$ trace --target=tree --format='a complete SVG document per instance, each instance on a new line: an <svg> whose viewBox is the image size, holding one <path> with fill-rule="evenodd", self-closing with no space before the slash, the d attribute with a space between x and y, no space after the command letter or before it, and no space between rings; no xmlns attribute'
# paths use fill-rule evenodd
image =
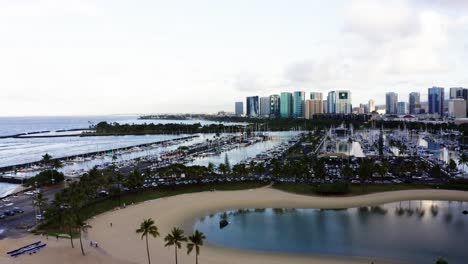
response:
<svg viewBox="0 0 468 264"><path fill-rule="evenodd" d="M207 167L210 173L214 173L213 172L215 169L215 165L211 162L209 162L208 165L208 167Z"/></svg>
<svg viewBox="0 0 468 264"><path fill-rule="evenodd" d="M315 164L314 165L314 173L315 177L316 177L322 180L322 181L325 179L326 175L325 164L324 160L320 158L321 159L316 160Z"/></svg>
<svg viewBox="0 0 468 264"><path fill-rule="evenodd" d="M140 172L138 169L134 169L127 177L127 179L126 183L127 187L133 190L135 190L143 186L144 182L144 177Z"/></svg>
<svg viewBox="0 0 468 264"><path fill-rule="evenodd" d="M359 176L361 180L361 184L362 183L364 187L364 185L368 179L372 176L373 167L372 165L372 161L369 159L365 158L363 159L362 160L359 169Z"/></svg>
<svg viewBox="0 0 468 264"><path fill-rule="evenodd" d="M164 238L165 243L166 241L165 247L167 247L174 246L175 250L175 256L176 264L178 263L177 252L178 247L180 250L181 246L181 242L186 241L187 241L187 239L184 235L183 233L185 233L181 229L174 227L170 233Z"/></svg>
<svg viewBox="0 0 468 264"><path fill-rule="evenodd" d="M84 222L80 217L76 217L75 220L75 226L78 230L79 234L80 248L81 246L82 255L85 256L85 253L83 248L82 239L82 231L86 231L87 229L92 227L92 226Z"/></svg>
<svg viewBox="0 0 468 264"><path fill-rule="evenodd" d="M200 247L203 246L203 242L206 238L203 233L197 230L195 230L194 234L188 237L189 242L187 245L187 254L190 254L195 248L196 264L198 264L198 256L200 253Z"/></svg>
<svg viewBox="0 0 468 264"><path fill-rule="evenodd" d="M47 205L47 201L48 199L44 196L42 192L40 192L36 194L36 195L33 199L33 205L38 208L39 212L39 214L42 214L42 209Z"/></svg>
<svg viewBox="0 0 468 264"><path fill-rule="evenodd" d="M442 258L438 258L435 263L436 264L448 264L448 260L447 262L446 260Z"/></svg>
<svg viewBox="0 0 468 264"><path fill-rule="evenodd" d="M353 171L353 170L350 165L349 162L345 162L344 166L342 167L341 172L342 176L347 179L351 177L352 177Z"/></svg>
<svg viewBox="0 0 468 264"><path fill-rule="evenodd" d="M56 170L62 168L64 166L62 162L60 160L56 159L51 162L52 166L52 168Z"/></svg>
<svg viewBox="0 0 468 264"><path fill-rule="evenodd" d="M452 159L450 159L449 164L448 166L451 171L455 171L457 168L457 163Z"/></svg>
<svg viewBox="0 0 468 264"><path fill-rule="evenodd" d="M466 153L462 153L459 159L458 164L463 166L463 175L465 171L465 165L468 164L468 155Z"/></svg>
<svg viewBox="0 0 468 264"><path fill-rule="evenodd" d="M45 167L46 165L46 167L50 165L52 157L52 156L47 153L43 155L42 158L41 162L42 162Z"/></svg>
<svg viewBox="0 0 468 264"><path fill-rule="evenodd" d="M141 239L146 238L146 245L148 261L149 264L151 263L149 250L148 239L148 235L150 235L154 237L155 238L159 236L158 228L155 224L154 220L150 218L145 220L140 224L140 228L136 230L136 233L141 233Z"/></svg>
<svg viewBox="0 0 468 264"><path fill-rule="evenodd" d="M381 164L377 166L376 165L376 169L378 173L381 177L383 183L385 176L389 169L389 166L388 161L384 160L383 160Z"/></svg>
<svg viewBox="0 0 468 264"><path fill-rule="evenodd" d="M383 136L383 131L381 127L378 141L378 147L379 155L382 156L383 156L384 141Z"/></svg>
<svg viewBox="0 0 468 264"><path fill-rule="evenodd" d="M225 158L224 162L225 168L227 173L229 174L231 170L231 168L229 160L227 153L225 153Z"/></svg>

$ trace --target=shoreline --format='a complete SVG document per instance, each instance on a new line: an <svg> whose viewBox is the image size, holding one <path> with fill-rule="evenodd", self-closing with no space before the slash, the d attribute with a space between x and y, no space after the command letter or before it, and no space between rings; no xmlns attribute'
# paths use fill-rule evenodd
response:
<svg viewBox="0 0 468 264"><path fill-rule="evenodd" d="M138 258L138 262L146 261L134 252L128 252L128 246L117 245L110 241L128 241L122 244L137 246L133 249L138 251L138 247L143 247L133 235L133 231L142 219L150 217L154 219L162 237L166 234L175 226L183 228L187 234L191 234L196 219L214 212L227 209L254 208L324 208L322 209L379 205L385 203L394 202L402 200L439 200L468 201L468 192L443 190L419 190L387 192L351 197L323 197L292 194L266 187L252 190L205 192L179 195L145 202L128 207L126 209L107 212L97 216L89 222L95 229L91 230L91 234L95 239L109 244L109 251L113 256L130 261L127 257ZM374 259L363 257L306 255L283 253L261 252L220 247L215 245L207 244L201 249L200 262L210 264L218 263L221 258L226 263L295 263L299 264L308 263L370 263L374 261L381 263L404 263L399 261L384 259ZM164 247L162 238L152 239L150 245L153 258L164 259L170 262L173 256L171 251ZM99 230L109 230L108 224L111 220L114 226L124 224L131 226L125 228L124 235L114 233L110 234ZM181 253L181 258L185 262L191 259Z"/></svg>
<svg viewBox="0 0 468 264"><path fill-rule="evenodd" d="M50 243L60 245L60 250L55 248L47 248L34 256L23 256L18 259L5 258L6 263L52 263L56 261L71 263L147 263L145 243L135 231L143 219L150 218L154 219L159 230L160 237L149 239L151 259L160 263L174 263L174 247L168 248L164 247L164 236L175 226L184 229L187 236L193 232L195 221L200 217L210 213L228 209L253 208L323 208L323 209L379 205L402 200L419 200L468 201L468 192L447 190L411 190L376 193L349 197L328 197L294 194L266 186L261 188L235 191L222 191L189 193L151 200L127 206L126 208L109 211L98 215L88 220L92 227L88 232L83 243L88 256L82 257L79 248L78 239L75 239L75 249L71 249L69 240L63 239L57 241L49 238ZM281 264L285 263L300 264L356 264L360 263L399 264L406 263L393 259L388 259L352 256L282 253L284 252L265 252L232 248L214 245L205 240L205 246L201 247L200 263L209 264L219 264L221 259L224 264L240 263L245 264ZM0 249L13 249L11 245L20 245L26 241L45 240L37 236L29 235L23 238L0 240ZM187 256L185 246L179 251L179 263L194 263L194 255ZM89 240L99 241L99 249L89 247Z"/></svg>

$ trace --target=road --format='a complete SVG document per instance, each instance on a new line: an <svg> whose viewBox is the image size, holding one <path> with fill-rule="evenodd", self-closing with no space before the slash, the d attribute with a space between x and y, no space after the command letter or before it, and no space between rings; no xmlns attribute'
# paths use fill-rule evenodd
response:
<svg viewBox="0 0 468 264"><path fill-rule="evenodd" d="M25 211L22 213L17 213L13 216L7 216L3 219L0 219L0 239L4 239L6 237L16 237L21 236L28 233L27 229L17 229L18 226L33 226L36 224L35 209L33 205L33 196L29 196L22 193L15 196L9 197L10 201L8 202L4 202L0 201L0 215L6 210L10 210L14 207L18 207ZM48 200L48 202L53 201L55 194L64 187L61 185L55 185L55 186L43 188L42 191L44 195ZM9 203L14 203L9 206L5 206L5 204L11 204Z"/></svg>

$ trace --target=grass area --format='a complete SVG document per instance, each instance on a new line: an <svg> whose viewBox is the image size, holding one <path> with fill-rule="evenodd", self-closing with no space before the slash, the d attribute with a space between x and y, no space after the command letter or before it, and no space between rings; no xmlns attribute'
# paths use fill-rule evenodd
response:
<svg viewBox="0 0 468 264"><path fill-rule="evenodd" d="M380 192L393 191L403 190L420 189L428 189L435 188L435 186L426 185L408 184L388 184L384 185L380 184L368 185L364 187L360 185L351 184L347 193L341 196L347 196L360 195ZM310 195L322 195L318 192L319 184L292 183L274 183L273 188L284 191L294 193Z"/></svg>
<svg viewBox="0 0 468 264"><path fill-rule="evenodd" d="M124 204L128 205L134 203L139 203L145 201L188 193L193 193L214 190L218 191L241 190L263 187L270 183L262 182L233 182L229 183L203 184L196 185L177 186L143 190L139 192L123 194L120 199L120 204ZM119 206L119 197L110 197L99 200L81 209L81 215L84 219L88 219L99 214L109 211ZM45 230L48 234L53 235L57 233L65 233L61 230L58 230L58 226L51 225L46 223L39 228L41 230ZM77 234L73 234L75 237Z"/></svg>
<svg viewBox="0 0 468 264"><path fill-rule="evenodd" d="M193 185L183 186L178 186L154 189L152 190L146 190L136 193L130 193L126 194L121 197L121 202L127 205L155 199L177 195L187 193L191 193L207 191L214 189L219 191L239 190L257 188L269 184L264 182L232 182L234 183L210 184ZM118 206L119 206L119 199L115 197L110 199L105 199L89 205L82 209L82 216L86 219L104 212L109 211Z"/></svg>

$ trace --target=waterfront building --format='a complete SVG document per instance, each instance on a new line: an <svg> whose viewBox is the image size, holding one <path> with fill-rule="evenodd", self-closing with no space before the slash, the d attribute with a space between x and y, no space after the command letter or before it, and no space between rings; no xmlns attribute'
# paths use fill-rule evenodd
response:
<svg viewBox="0 0 468 264"><path fill-rule="evenodd" d="M408 104L405 102L398 102L397 105L397 114L400 115L404 115L408 114Z"/></svg>
<svg viewBox="0 0 468 264"><path fill-rule="evenodd" d="M305 102L305 118L308 119L312 119L315 114L322 114L323 112L323 101L321 100L317 100L307 99Z"/></svg>
<svg viewBox="0 0 468 264"><path fill-rule="evenodd" d="M257 96L250 96L252 97L247 97L246 102L246 115L249 117L258 117L259 115L259 97Z"/></svg>
<svg viewBox="0 0 468 264"><path fill-rule="evenodd" d="M304 118L304 108L305 92L303 91L295 91L293 94L293 110L292 114L293 118Z"/></svg>
<svg viewBox="0 0 468 264"><path fill-rule="evenodd" d="M235 102L235 115L237 116L241 116L245 113L244 112L243 102Z"/></svg>
<svg viewBox="0 0 468 264"><path fill-rule="evenodd" d="M441 116L445 115L444 114L444 88L440 87L431 87L433 88L428 88L428 98L429 110L429 114L437 114Z"/></svg>
<svg viewBox="0 0 468 264"><path fill-rule="evenodd" d="M409 114L419 114L420 112L421 106L420 97L420 93L418 92L411 92L409 95Z"/></svg>
<svg viewBox="0 0 468 264"><path fill-rule="evenodd" d="M386 93L386 114L397 114L397 108L398 98L398 94L393 92L390 92Z"/></svg>
<svg viewBox="0 0 468 264"><path fill-rule="evenodd" d="M280 116L280 99L279 95L272 95L268 98L270 98L270 117L273 118L279 118Z"/></svg>
<svg viewBox="0 0 468 264"><path fill-rule="evenodd" d="M286 92L282 92L280 95L280 117L283 118L291 118L292 116L292 110L293 104L292 93Z"/></svg>
<svg viewBox="0 0 468 264"><path fill-rule="evenodd" d="M456 98L454 99L450 99L448 103L448 113L450 117L457 118L464 118L468 115L466 115L467 101L461 98Z"/></svg>
<svg viewBox="0 0 468 264"><path fill-rule="evenodd" d="M339 114L350 114L352 113L351 92L346 90L338 90L336 91L332 91L328 93L327 99L328 109L328 113Z"/></svg>
<svg viewBox="0 0 468 264"><path fill-rule="evenodd" d="M376 110L375 103L376 102L372 99L371 98L368 102L368 112L372 113L373 112Z"/></svg>
<svg viewBox="0 0 468 264"><path fill-rule="evenodd" d="M259 114L261 117L269 117L270 113L270 97L260 97L260 101Z"/></svg>

